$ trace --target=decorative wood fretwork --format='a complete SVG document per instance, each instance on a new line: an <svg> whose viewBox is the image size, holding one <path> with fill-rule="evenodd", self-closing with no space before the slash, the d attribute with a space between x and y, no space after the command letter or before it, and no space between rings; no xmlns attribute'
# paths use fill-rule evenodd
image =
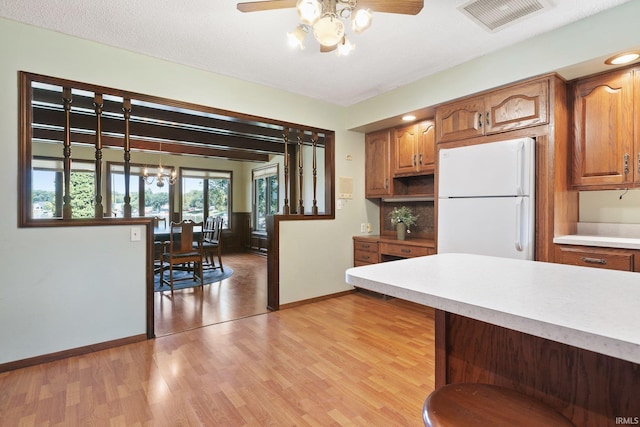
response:
<svg viewBox="0 0 640 427"><path fill-rule="evenodd" d="M313 132L312 135L313 157L313 196L312 215L318 215L317 196L317 148L318 136L317 132Z"/></svg>
<svg viewBox="0 0 640 427"><path fill-rule="evenodd" d="M300 214L304 214L303 188L303 135L304 135L302 130L298 130L297 144L298 154L298 168L299 182L298 191L299 195L298 212Z"/></svg>
<svg viewBox="0 0 640 427"><path fill-rule="evenodd" d="M130 131L131 99L124 99L123 102L124 123L125 127L124 136L124 177L125 191L123 212L124 218L131 218L132 210L130 202L131 202L130 191L130 168L131 152Z"/></svg>
<svg viewBox="0 0 640 427"><path fill-rule="evenodd" d="M96 116L95 145L95 218L102 218L104 215L104 208L102 204L102 195L101 191L102 175L102 159L103 155L102 150L102 121L103 95L96 93L94 96L94 108Z"/></svg>
<svg viewBox="0 0 640 427"><path fill-rule="evenodd" d="M63 172L64 176L63 209L63 219L72 219L72 212L70 190L71 153L71 132L70 121L72 98L71 88L65 87L63 90L63 102L65 114L64 132L63 151Z"/></svg>
<svg viewBox="0 0 640 427"><path fill-rule="evenodd" d="M289 196L289 155L288 151L289 137L289 129L285 126L283 130L284 154L284 196L283 215L290 215Z"/></svg>

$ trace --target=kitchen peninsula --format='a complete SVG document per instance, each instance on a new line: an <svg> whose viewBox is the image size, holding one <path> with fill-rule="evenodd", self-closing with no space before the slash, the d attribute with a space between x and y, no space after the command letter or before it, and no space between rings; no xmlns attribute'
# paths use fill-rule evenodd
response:
<svg viewBox="0 0 640 427"><path fill-rule="evenodd" d="M636 273L464 254L441 254L347 269L346 281L356 287L434 307L436 312L436 388L448 383L471 382L492 383L512 388L538 399L562 413L576 425L585 426L615 425L616 417L640 417L640 332L640 279Z"/></svg>

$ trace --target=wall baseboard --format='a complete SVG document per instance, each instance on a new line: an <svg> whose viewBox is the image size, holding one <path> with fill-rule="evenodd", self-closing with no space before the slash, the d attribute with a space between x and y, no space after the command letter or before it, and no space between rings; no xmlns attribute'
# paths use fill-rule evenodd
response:
<svg viewBox="0 0 640 427"><path fill-rule="evenodd" d="M294 307L308 304L324 300L342 296L351 294L355 292L355 290L348 290L350 291L345 291L337 293L327 295L313 298L280 305L279 308L281 310Z"/></svg>
<svg viewBox="0 0 640 427"><path fill-rule="evenodd" d="M0 365L0 373L23 368L59 360L74 356L82 355L98 351L138 342L147 340L146 333L109 341L90 345L62 351L34 357L1 364Z"/></svg>

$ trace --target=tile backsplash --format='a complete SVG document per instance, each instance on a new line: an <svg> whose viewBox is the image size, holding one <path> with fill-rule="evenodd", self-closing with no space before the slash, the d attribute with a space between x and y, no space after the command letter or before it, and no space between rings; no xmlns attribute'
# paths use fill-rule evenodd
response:
<svg viewBox="0 0 640 427"><path fill-rule="evenodd" d="M410 236L419 237L432 237L435 231L435 219L434 202L418 201L420 202L384 202L381 207L382 211L382 218L381 232L394 233L396 228L391 222L389 215L394 207L406 206L412 210L414 214L418 216L417 225L410 227Z"/></svg>

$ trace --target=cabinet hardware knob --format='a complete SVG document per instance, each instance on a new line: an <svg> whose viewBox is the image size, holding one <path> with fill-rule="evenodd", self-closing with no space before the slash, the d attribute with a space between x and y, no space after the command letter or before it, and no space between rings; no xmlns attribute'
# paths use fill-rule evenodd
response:
<svg viewBox="0 0 640 427"><path fill-rule="evenodd" d="M483 124L483 114L481 113L477 113L478 115L478 127L481 128L482 128Z"/></svg>
<svg viewBox="0 0 640 427"><path fill-rule="evenodd" d="M362 258L366 260L367 260L371 257L367 256L363 256Z"/></svg>
<svg viewBox="0 0 640 427"><path fill-rule="evenodd" d="M402 250L401 248L401 252L404 253L411 253L411 249L407 249L403 248Z"/></svg>
<svg viewBox="0 0 640 427"><path fill-rule="evenodd" d="M422 165L423 165L423 155L421 154L419 154L419 164ZM640 166L640 154L639 156L639 168Z"/></svg>
<svg viewBox="0 0 640 427"><path fill-rule="evenodd" d="M490 112L486 112L486 125L489 126L490 126Z"/></svg>
<svg viewBox="0 0 640 427"><path fill-rule="evenodd" d="M362 247L364 248L368 248L371 246L367 244L363 244Z"/></svg>
<svg viewBox="0 0 640 427"><path fill-rule="evenodd" d="M416 156L414 153L413 158L413 166L416 166L417 162L416 164Z"/></svg>
<svg viewBox="0 0 640 427"><path fill-rule="evenodd" d="M387 189L388 189L389 183L389 179L387 178L385 178L384 188Z"/></svg>
<svg viewBox="0 0 640 427"><path fill-rule="evenodd" d="M605 265L606 263L606 259L587 257L582 257L581 260L586 263L597 264Z"/></svg>
<svg viewBox="0 0 640 427"><path fill-rule="evenodd" d="M638 168L637 170L640 175L640 154L638 154Z"/></svg>

